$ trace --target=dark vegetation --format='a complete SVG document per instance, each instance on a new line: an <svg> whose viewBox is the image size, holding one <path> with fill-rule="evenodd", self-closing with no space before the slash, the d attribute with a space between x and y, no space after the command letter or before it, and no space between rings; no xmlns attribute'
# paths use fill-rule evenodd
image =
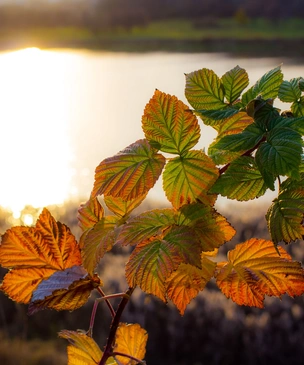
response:
<svg viewBox="0 0 304 365"><path fill-rule="evenodd" d="M221 294L212 280L203 292L191 302L182 318L174 306L166 305L154 297L145 295L139 290L135 292L124 313L123 321L138 323L148 331L149 337L146 360L149 365L201 365L205 364L220 365L240 364L249 365L270 364L268 363L299 365L303 363L304 353L303 343L304 339L304 300L303 296L292 299L286 296L281 301L267 297L264 309L251 308L237 305ZM1 294L0 299L0 363L7 365L66 365L66 342L60 339L55 340L58 331L64 328L75 329L88 327L94 297L82 308L71 313L48 310L41 311L29 318L27 314L27 306L15 303ZM222 212L237 230L237 236L222 248L223 259L227 251L237 243L252 237L269 238L263 207L259 210L248 210L248 206L236 208L232 205ZM124 277L124 267L127 260L128 251L117 249L108 254L99 269L107 293L119 292L127 287ZM79 235L76 218L77 204L69 204L64 207L48 207L53 215L59 220L70 226L75 236ZM95 335L98 343L105 343L110 323L106 305L101 303L97 312ZM301 241L289 246L295 259L303 261L304 243ZM0 218L0 233L12 224L9 212L1 211ZM36 217L39 211L27 206L21 214L31 214ZM148 201L142 210L153 209L153 203ZM238 216L229 212L238 212ZM23 223L14 221L14 225Z"/></svg>
<svg viewBox="0 0 304 365"><path fill-rule="evenodd" d="M282 0L262 1L243 1L207 0L203 1L189 0L144 0L79 0L55 2L25 0L21 5L8 2L0 6L0 48L16 48L33 46L46 48L63 47L80 47L94 49L103 49L115 51L149 51L162 50L166 51L217 52L225 52L261 55L293 55L302 56L301 42L304 38L303 22L304 14L304 2L295 0L287 1Z"/></svg>

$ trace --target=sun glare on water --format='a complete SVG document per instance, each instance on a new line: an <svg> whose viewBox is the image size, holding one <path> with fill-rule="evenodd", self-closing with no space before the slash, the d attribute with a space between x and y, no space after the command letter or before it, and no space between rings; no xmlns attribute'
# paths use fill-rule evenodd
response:
<svg viewBox="0 0 304 365"><path fill-rule="evenodd" d="M0 181L0 205L13 211L15 218L17 218L24 206L42 207L47 205L63 203L69 195L69 185L71 178L71 171L70 164L72 155L69 144L67 125L67 108L65 103L66 97L63 82L64 70L55 52L44 51L34 48L2 54L0 58L0 131L1 140L0 145L1 176Z"/></svg>

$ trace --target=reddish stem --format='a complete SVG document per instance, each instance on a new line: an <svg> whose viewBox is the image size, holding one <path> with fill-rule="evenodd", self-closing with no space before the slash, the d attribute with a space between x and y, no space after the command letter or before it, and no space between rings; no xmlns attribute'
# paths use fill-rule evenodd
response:
<svg viewBox="0 0 304 365"><path fill-rule="evenodd" d="M123 297L118 307L112 322L110 330L108 339L101 359L98 365L105 365L108 358L112 356L116 333L120 322L120 319L125 307L129 300L134 290L133 288L129 288L125 294L125 297Z"/></svg>
<svg viewBox="0 0 304 365"><path fill-rule="evenodd" d="M112 318L114 318L115 314L115 312L111 304L108 299L105 299L105 301L111 313ZM100 287L97 288L97 289L100 294L102 297L106 297L105 293L104 293Z"/></svg>
<svg viewBox="0 0 304 365"><path fill-rule="evenodd" d="M126 357L130 359L135 361L140 364L146 364L145 361L143 361L133 356L119 352L116 352L116 351L112 353L112 356L121 356Z"/></svg>

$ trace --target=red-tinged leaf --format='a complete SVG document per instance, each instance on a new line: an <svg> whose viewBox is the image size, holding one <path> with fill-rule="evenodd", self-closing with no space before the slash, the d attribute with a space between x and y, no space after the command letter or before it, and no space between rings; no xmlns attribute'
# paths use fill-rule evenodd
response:
<svg viewBox="0 0 304 365"><path fill-rule="evenodd" d="M36 227L28 227L18 226L7 230L2 239L0 250L0 263L3 267L10 268L42 267L51 269L60 270L77 265L81 263L80 251L77 243L69 228L59 222L56 222L47 209L44 209L36 223Z"/></svg>
<svg viewBox="0 0 304 365"><path fill-rule="evenodd" d="M196 145L200 137L200 128L196 116L190 111L188 106L186 105L176 97L156 90L154 95L146 106L144 112L142 119L142 125L145 136L151 145L164 152L176 154L182 154Z"/></svg>
<svg viewBox="0 0 304 365"><path fill-rule="evenodd" d="M169 229L172 226L176 224L175 213L174 209L155 209L157 210L148 211L141 214L130 219L122 228L118 236L117 241L118 244L127 245L135 245L146 240L159 236L163 235L165 231Z"/></svg>
<svg viewBox="0 0 304 365"><path fill-rule="evenodd" d="M202 109L209 110L214 110L223 108L227 105L224 102L224 93L220 78L211 70L205 68L188 74L186 74L186 82L185 95L188 101L194 109L198 110Z"/></svg>
<svg viewBox="0 0 304 365"><path fill-rule="evenodd" d="M86 230L91 228L100 220L104 217L104 210L97 198L91 198L85 203L80 205L79 209L78 210L78 224L82 231L86 231Z"/></svg>
<svg viewBox="0 0 304 365"><path fill-rule="evenodd" d="M138 244L130 256L129 260L126 267L126 275L129 286L133 287L137 285L144 291L157 296L164 301L166 300L165 295L166 288L165 285L167 279L173 271L175 271L181 263L188 263L200 267L200 259L201 247L196 238L188 227L178 227L173 228L161 239L148 240Z"/></svg>
<svg viewBox="0 0 304 365"><path fill-rule="evenodd" d="M147 193L146 195L142 195L138 197L131 200L126 201L119 197L106 196L104 199L106 205L111 212L120 217L127 217L135 208L139 206L146 197Z"/></svg>
<svg viewBox="0 0 304 365"><path fill-rule="evenodd" d="M200 203L196 203L183 206L180 210L178 218L178 224L189 226L197 236L200 242L203 251L212 251L232 239L235 234L235 230L226 219L225 217L221 215L213 208Z"/></svg>
<svg viewBox="0 0 304 365"><path fill-rule="evenodd" d="M5 276L0 289L6 294L13 300L25 304L29 303L33 292L38 286L42 281L47 279L57 271L51 269L33 268L27 268L25 269L15 269L8 272Z"/></svg>
<svg viewBox="0 0 304 365"><path fill-rule="evenodd" d="M96 342L90 337L83 333L73 331L63 330L59 333L59 337L63 338L68 340L70 344L68 347L68 365L95 365L99 363L102 356L102 352Z"/></svg>
<svg viewBox="0 0 304 365"><path fill-rule="evenodd" d="M182 205L200 201L209 205L213 205L217 196L209 194L207 193L218 177L219 173L217 168L212 160L202 151L192 150L182 157L178 157L170 160L166 166L163 176L163 187L167 197L174 207L179 209Z"/></svg>
<svg viewBox="0 0 304 365"><path fill-rule="evenodd" d="M46 280L42 281L34 292L31 301L28 312L30 315L42 309L49 308L58 310L67 310L72 311L84 305L87 301L93 289L103 284L102 283L97 275L93 277L90 276L82 266L75 266L74 267L61 271L56 272Z"/></svg>
<svg viewBox="0 0 304 365"><path fill-rule="evenodd" d="M119 218L115 216L106 216L96 223L94 227L84 233L81 239L82 244L83 248L81 254L82 254L83 264L84 268L89 272L87 273L93 274L96 267L98 263L105 253L111 250L115 242L116 233L115 231L116 225L119 220Z"/></svg>
<svg viewBox="0 0 304 365"><path fill-rule="evenodd" d="M125 353L123 354L129 355L143 361L146 351L146 346L148 335L146 331L138 324L132 324L120 323L116 333L115 342L114 352ZM115 356L121 365L134 365L138 364L138 362L127 357L119 356Z"/></svg>
<svg viewBox="0 0 304 365"><path fill-rule="evenodd" d="M96 169L94 187L92 193L93 197L104 194L106 196L120 197L124 200L131 200L144 195L152 188L159 177L165 164L165 158L160 154L156 153L156 150L150 146L147 140L138 140L113 157L103 160Z"/></svg>
<svg viewBox="0 0 304 365"><path fill-rule="evenodd" d="M196 297L199 292L203 290L208 281L213 277L215 270L217 264L204 257L202 259L202 268L200 269L194 266L187 264L181 264L176 271L175 270L167 280L167 294L169 299L175 304L182 315L183 315L186 308L192 299Z"/></svg>
<svg viewBox="0 0 304 365"><path fill-rule="evenodd" d="M273 242L254 238L236 246L236 248L228 253L228 262L219 263L216 276L217 284L224 294L240 305L247 305L262 308L265 295L281 297L284 293L293 297L304 294L304 271L299 262L293 261L284 249L278 246L280 256L275 248Z"/></svg>

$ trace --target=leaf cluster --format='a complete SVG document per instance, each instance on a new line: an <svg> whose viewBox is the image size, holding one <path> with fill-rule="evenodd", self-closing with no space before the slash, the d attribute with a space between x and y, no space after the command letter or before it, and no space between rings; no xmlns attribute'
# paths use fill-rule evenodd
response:
<svg viewBox="0 0 304 365"><path fill-rule="evenodd" d="M138 324L128 325L120 322L120 316L135 287L156 296L165 302L172 301L182 315L190 301L214 278L220 290L238 304L262 308L265 295L280 297L285 293L293 297L304 293L304 271L300 263L293 260L278 243L289 243L303 237L304 193L303 134L304 112L304 83L302 77L283 82L281 66L269 71L247 90L249 79L245 70L237 66L219 78L212 70L202 69L186 75L185 94L191 108L175 97L157 90L145 107L142 119L143 138L133 143L115 155L102 161L96 168L94 184L89 201L79 207L78 220L82 233L78 243L67 226L57 222L45 208L34 227L13 227L3 235L0 250L0 264L9 270L2 283L1 290L16 301L29 304L30 315L41 309L74 310L85 304L94 289L101 297L95 301L89 331L85 333L64 330L59 335L69 341L68 354L69 364L129 364L144 363L147 334ZM235 230L223 215L214 208L218 194L240 201L247 201L263 196L268 189L274 190L278 184L278 195L266 214L271 240L265 240L253 237L228 252L227 261L217 262L218 248L233 238ZM97 272L98 265L106 253L116 245L133 247L126 268L126 279L129 287L125 293L105 295L102 290L103 283ZM94 318L99 301L106 301L113 319L107 343L103 352L92 338ZM133 212L142 202L161 175L165 194L172 208L150 210L137 215ZM206 152L196 147L201 137L200 120L217 131L217 136ZM273 105L276 98L291 104L289 111L282 112ZM123 299L115 312L109 300L118 296Z"/></svg>

